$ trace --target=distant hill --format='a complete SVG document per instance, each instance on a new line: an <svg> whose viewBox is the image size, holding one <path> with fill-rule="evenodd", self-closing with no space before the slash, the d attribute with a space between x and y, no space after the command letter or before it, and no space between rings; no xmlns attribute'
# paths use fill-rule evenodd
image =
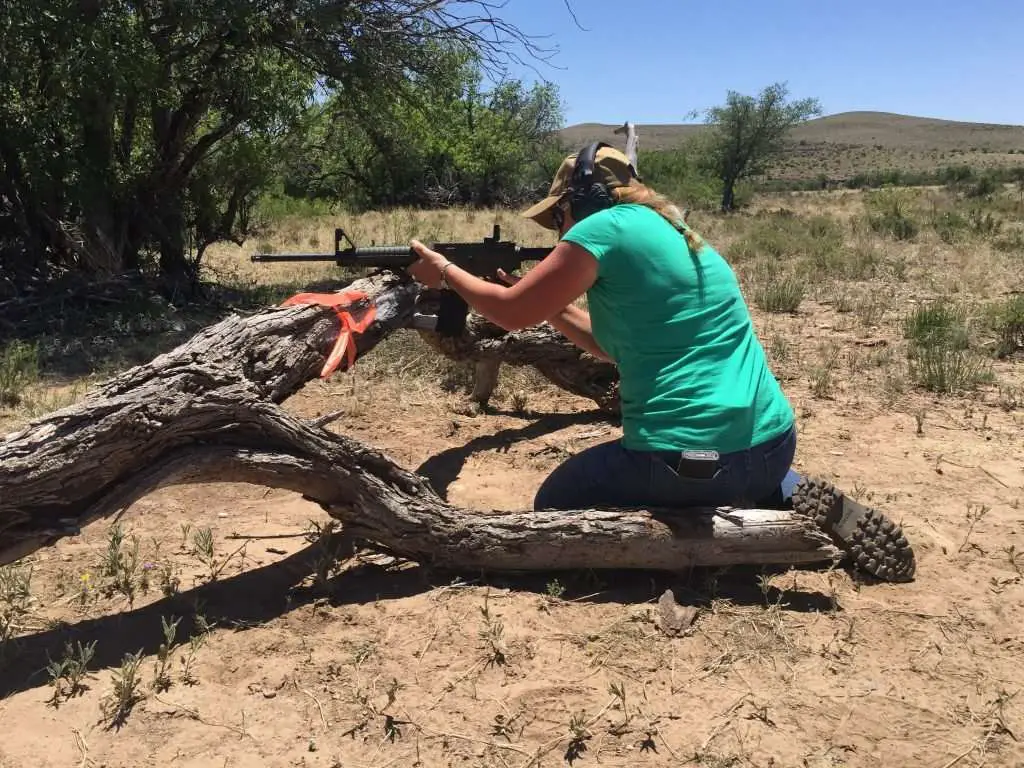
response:
<svg viewBox="0 0 1024 768"><path fill-rule="evenodd" d="M803 178L823 174L831 178L844 178L852 173L897 168L904 170L933 170L944 166L967 165L977 168L1024 165L1024 126L961 122L878 112L847 112L811 120L793 130L789 149L772 170L772 178ZM638 124L640 151L674 148L707 128L699 124ZM583 123L567 127L560 132L567 146L576 148L596 139L617 146L624 146L624 137L612 132L622 124Z"/></svg>

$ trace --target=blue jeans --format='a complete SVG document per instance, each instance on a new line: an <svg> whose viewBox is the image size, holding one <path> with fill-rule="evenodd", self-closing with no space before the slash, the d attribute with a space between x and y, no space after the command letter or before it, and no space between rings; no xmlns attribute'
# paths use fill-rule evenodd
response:
<svg viewBox="0 0 1024 768"><path fill-rule="evenodd" d="M545 479L535 497L534 509L577 509L611 507L654 507L677 508L727 506L781 508L786 505L799 478L791 469L796 447L796 432L792 427L786 433L750 449L721 455L714 477L696 478L677 474L680 452L654 451L636 451L625 448L618 439L585 450L562 463Z"/></svg>

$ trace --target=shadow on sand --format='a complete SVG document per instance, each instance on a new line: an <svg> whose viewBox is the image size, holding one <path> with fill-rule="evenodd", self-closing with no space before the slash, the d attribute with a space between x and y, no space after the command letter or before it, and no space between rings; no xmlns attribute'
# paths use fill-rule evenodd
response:
<svg viewBox="0 0 1024 768"><path fill-rule="evenodd" d="M475 453L492 450L501 452L506 451L515 443L536 438L548 433L571 426L607 421L607 414L595 409L590 411L544 414L522 427L502 429L494 433L475 437L463 445L444 450L427 459L413 471L428 479L433 489L446 501L448 487L458 476L467 459Z"/></svg>
<svg viewBox="0 0 1024 768"><path fill-rule="evenodd" d="M666 588L672 588L678 604L705 607L714 599L729 600L733 605L762 606L768 601L788 611L809 612L833 610L830 597L817 591L771 589L762 594L757 576L787 569L737 568L727 570L694 569L686 574L638 571L548 571L518 575L490 575L444 572L406 563L401 567L358 563L316 588L308 584L322 545L312 544L282 560L120 613L64 624L10 641L0 676L0 698L48 684L45 668L50 658L60 658L66 642L96 643L90 670L119 667L125 654L142 651L145 656L155 654L163 640L160 618L173 615L183 617L178 627L178 638L187 638L198 631L197 615L221 628L244 632L319 600L332 606L401 599L454 583L464 586L488 586L544 595L556 580L564 590L560 599L580 602L634 605L656 600Z"/></svg>

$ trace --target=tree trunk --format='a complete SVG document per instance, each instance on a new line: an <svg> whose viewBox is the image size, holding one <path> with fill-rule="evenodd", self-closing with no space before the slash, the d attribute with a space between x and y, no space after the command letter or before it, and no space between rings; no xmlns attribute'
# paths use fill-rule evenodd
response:
<svg viewBox="0 0 1024 768"><path fill-rule="evenodd" d="M735 181L733 180L726 180L724 183L723 194L721 207L723 212L728 213L733 211L735 203L734 191Z"/></svg>
<svg viewBox="0 0 1024 768"><path fill-rule="evenodd" d="M658 512L636 510L523 511L480 513L444 504L423 478L401 468L379 451L288 414L277 405L318 374L338 332L334 310L309 305L270 309L246 318L231 315L176 349L114 378L80 403L40 418L0 441L0 562L9 562L79 531L87 522L121 511L149 490L172 483L215 481L249 482L300 492L343 523L351 535L370 540L405 558L459 569L526 570L558 568L631 568L676 570L697 565L825 562L839 555L831 540L810 520L791 512L771 510ZM386 334L411 324L417 287L403 278L383 275L356 281L349 288L366 292L376 302L375 322L356 339L358 355L367 354ZM478 322L470 326L459 350L495 357L505 350L520 364L554 357L571 361L568 343L542 331L484 339ZM593 379L563 372L562 380L593 390ZM590 365L576 356L578 368Z"/></svg>
<svg viewBox="0 0 1024 768"><path fill-rule="evenodd" d="M195 276L186 258L185 229L184 215L181 209L183 193L176 196L169 193L164 195L163 210L155 214L160 225L158 233L160 254L159 265L161 275L172 284L187 287L194 281Z"/></svg>

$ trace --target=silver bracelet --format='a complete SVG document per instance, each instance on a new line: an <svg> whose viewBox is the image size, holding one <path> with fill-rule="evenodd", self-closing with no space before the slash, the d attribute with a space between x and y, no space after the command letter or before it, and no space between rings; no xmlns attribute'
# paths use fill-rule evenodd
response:
<svg viewBox="0 0 1024 768"><path fill-rule="evenodd" d="M441 268L441 277L440 288L443 290L449 290L450 286L446 278L446 270L450 267L454 266L454 262L449 261Z"/></svg>

